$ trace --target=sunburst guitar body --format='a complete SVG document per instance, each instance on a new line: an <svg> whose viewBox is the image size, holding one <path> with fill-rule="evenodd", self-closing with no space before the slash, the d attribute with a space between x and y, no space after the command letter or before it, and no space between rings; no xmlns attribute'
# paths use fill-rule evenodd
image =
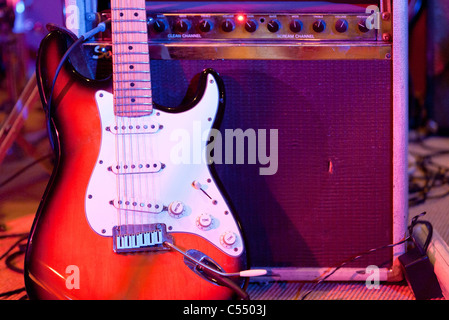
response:
<svg viewBox="0 0 449 320"><path fill-rule="evenodd" d="M145 52L146 41L135 37L125 38L126 31L119 28L121 24L113 19L115 38L113 48L113 74L110 80L94 80L81 76L68 60L58 75L48 116L56 158L55 168L38 210L30 235L25 261L25 283L29 297L35 299L233 299L236 293L168 245L173 245L215 269L225 272L237 272L247 267L246 247L240 225L218 180L207 160L207 134L218 125L224 106L224 89L218 74L211 70L204 70L200 77L197 94L188 104L174 108L158 106L152 102L149 61L131 54ZM58 64L68 47L75 40L71 34L56 28L42 41L38 55L37 72L38 84L44 105L46 105ZM139 4L130 3L130 8L112 9L116 19L140 16L139 22L146 11L137 9ZM244 287L246 282L237 277L231 280L240 287ZM180 155L187 150L191 152L188 161ZM200 133L202 144L192 140ZM125 55L125 50L135 50Z"/></svg>

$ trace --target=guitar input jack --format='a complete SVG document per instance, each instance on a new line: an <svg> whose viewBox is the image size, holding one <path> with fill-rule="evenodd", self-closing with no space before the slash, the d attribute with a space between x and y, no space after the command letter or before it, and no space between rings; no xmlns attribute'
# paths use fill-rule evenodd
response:
<svg viewBox="0 0 449 320"><path fill-rule="evenodd" d="M218 270L213 268L179 248L173 244L166 241L163 244L163 245L174 250L184 256L184 258L196 264L195 268L208 278L205 278L206 280L218 283L231 289L236 292L239 297L244 300L249 300L248 294L233 281L229 278L234 277L245 277L243 278L266 275L267 271L263 269L256 269L244 270L239 272L229 273ZM215 262L211 264L216 265ZM204 257L208 257L205 254Z"/></svg>

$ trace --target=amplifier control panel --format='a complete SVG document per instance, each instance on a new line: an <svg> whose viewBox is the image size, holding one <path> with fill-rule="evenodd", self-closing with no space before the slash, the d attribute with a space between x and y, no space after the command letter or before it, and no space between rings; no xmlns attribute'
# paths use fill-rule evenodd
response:
<svg viewBox="0 0 449 320"><path fill-rule="evenodd" d="M220 14L214 13L210 14L202 13L197 14L159 13L147 13L148 34L150 42L195 41L205 40L210 41L249 41L253 40L280 41L288 40L299 41L319 41L323 40L336 41L374 41L379 40L388 41L392 40L388 32L391 28L391 22L380 14L359 14L355 13L341 14L315 14L311 13L291 14L252 14L228 13ZM110 33L106 32L101 35L101 40L110 40ZM101 21L110 17L110 13L104 11L101 15Z"/></svg>
<svg viewBox="0 0 449 320"><path fill-rule="evenodd" d="M177 14L148 14L148 28L150 40L164 40L168 41L185 40L199 40L203 39L214 40L357 40L376 41L380 24L375 15L374 16L351 14L302 14L298 15L290 14L189 14L185 15Z"/></svg>

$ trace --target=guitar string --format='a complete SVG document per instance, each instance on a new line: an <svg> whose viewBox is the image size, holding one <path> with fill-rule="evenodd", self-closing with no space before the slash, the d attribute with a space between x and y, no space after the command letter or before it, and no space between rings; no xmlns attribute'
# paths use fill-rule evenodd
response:
<svg viewBox="0 0 449 320"><path fill-rule="evenodd" d="M116 128L114 129L115 135L115 165L118 166L120 162L119 155L119 141L120 137L117 133L119 132L118 113L117 98L116 100L117 93L117 89L122 89L118 87L122 84L120 83L113 73L113 102L114 124ZM116 32L117 24L115 23L117 20L117 11L115 8L116 4L114 0L111 3L111 17L112 21L111 25L112 31L112 38L113 48L112 53L113 67L113 71L117 68L117 64L118 57L116 54L117 52L116 45L118 35ZM119 174L116 174L116 192L117 196L116 203L117 207L116 209L118 234L117 235L118 239L121 239L121 210L120 210L122 198L121 197L121 185L120 180L121 178Z"/></svg>
<svg viewBox="0 0 449 320"><path fill-rule="evenodd" d="M127 73L121 70L113 76L117 76L119 72L124 79L121 82L115 81L115 86L116 90L114 96L116 97L115 101L118 106L117 110L116 121L118 128L124 130L130 130L129 134L116 135L121 142L117 142L117 154L119 168L118 171L118 187L119 197L124 205L123 211L120 204L118 210L119 219L118 224L122 226L122 211L125 212L123 218L127 231L129 222L134 225L141 225L140 231L143 232L143 224L144 210L142 205L147 202L144 193L149 193L148 189L142 193L142 180L146 181L149 179L143 179L142 174L136 172L137 177L132 173L128 175L126 171L132 166L137 166L137 172L140 168L138 167L144 163L151 164L151 161L142 161L141 151L140 147L143 145L143 153L147 150L145 132L142 137L138 134L132 134L131 128L135 129L134 120L140 117L141 109L136 109L130 110L131 114L127 117L126 110L127 103L119 101L133 96L138 106L142 99L146 99L145 95L137 97L137 91L141 92L141 76L138 77L134 88L126 88L134 79L133 77L136 73L131 72ZM121 61L118 64L117 57L114 62L114 70L117 70L118 66L124 67L133 61L129 58L135 56L124 47L130 43L139 43L138 39L134 38L142 35L138 34L131 34L118 28L114 28L113 33L116 51L120 53L126 60L128 64ZM119 19L119 9L115 9L111 6L115 19ZM127 91L132 93L129 97L125 95L119 96L118 91L122 93ZM137 223L136 216L140 216L140 224ZM131 40L122 38L126 36L130 36ZM130 12L125 11L123 15L129 15ZM149 95L149 101L152 101L151 92ZM130 19L124 16L125 20L129 21ZM145 63L149 66L149 61ZM135 233L134 229L130 232ZM136 193L136 184L138 191ZM144 65L142 61L138 61Z"/></svg>

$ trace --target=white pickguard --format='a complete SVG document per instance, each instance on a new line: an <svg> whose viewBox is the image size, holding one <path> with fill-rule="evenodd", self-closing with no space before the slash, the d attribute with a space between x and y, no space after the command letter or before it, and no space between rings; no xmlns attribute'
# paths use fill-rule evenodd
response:
<svg viewBox="0 0 449 320"><path fill-rule="evenodd" d="M219 91L213 75L208 74L206 90L202 98L193 109L180 113L168 113L156 110L150 115L141 117L119 117L114 114L113 95L105 91L97 91L96 98L102 125L102 139L99 155L87 189L85 202L86 216L91 228L100 235L111 237L113 226L162 223L166 225L168 233L183 232L195 234L204 238L231 256L238 256L244 251L243 242L238 225L214 181L204 160L204 141L200 150L192 145L197 142L192 140L200 124L201 134L205 131L209 132L216 117L219 99ZM190 154L191 164L174 164L171 152L180 142L173 133L188 132L191 143L190 152L201 151L202 155ZM182 202L184 210L179 216L168 209L172 203L172 210L176 213L175 203ZM198 182L210 197L200 190L191 186L194 181ZM200 163L194 159L201 159Z"/></svg>

